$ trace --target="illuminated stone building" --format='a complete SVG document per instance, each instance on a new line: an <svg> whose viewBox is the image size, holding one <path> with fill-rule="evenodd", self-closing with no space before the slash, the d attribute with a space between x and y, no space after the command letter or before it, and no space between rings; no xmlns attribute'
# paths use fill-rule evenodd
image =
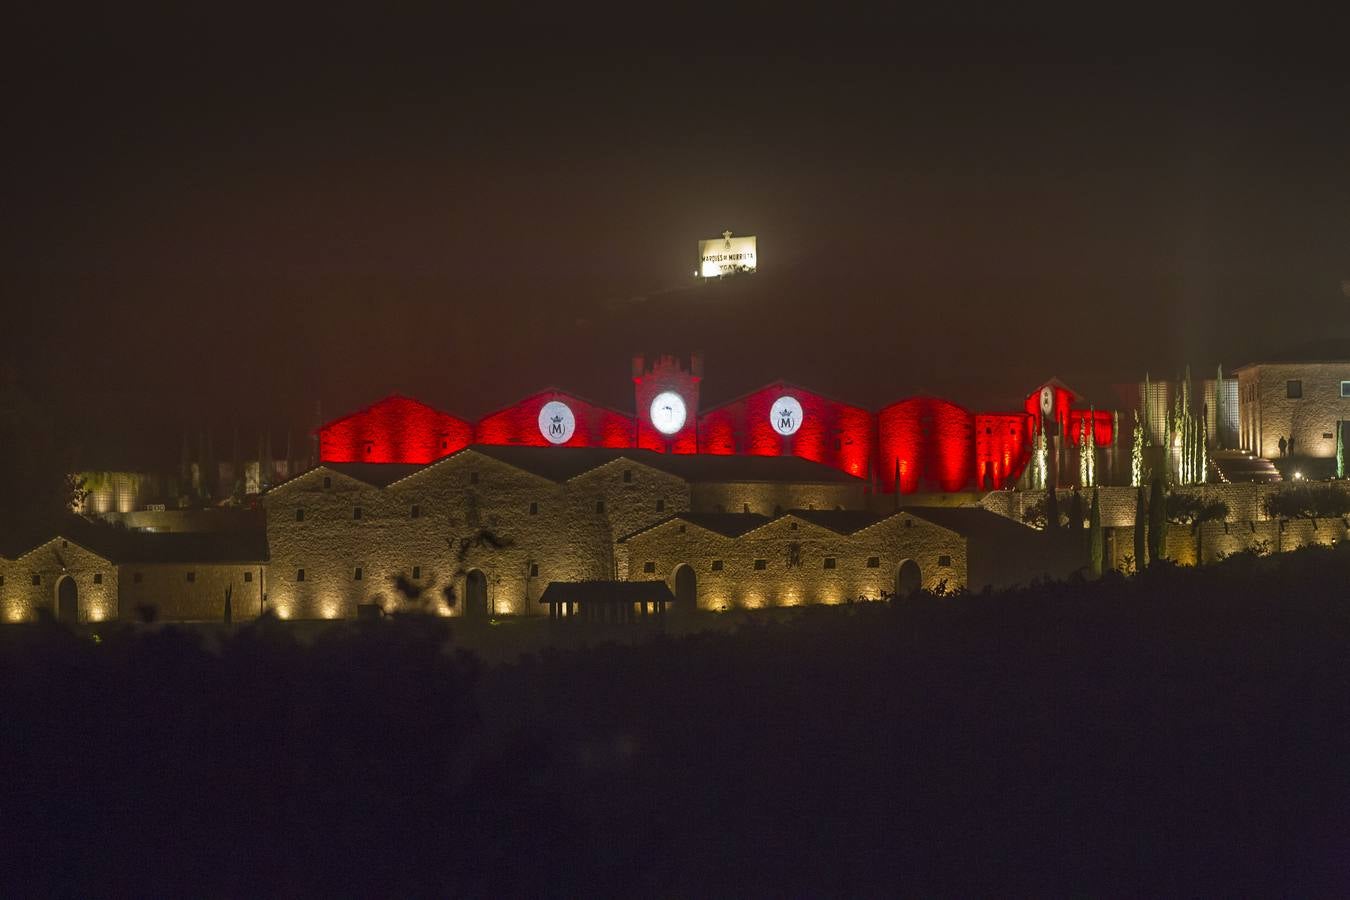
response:
<svg viewBox="0 0 1350 900"><path fill-rule="evenodd" d="M32 621L43 608L65 624L136 618L142 608L153 608L156 617L166 620L222 620L228 595L233 619L254 618L261 613L269 553L261 530L183 534L149 534L105 527L72 525L72 534L57 536L29 548L0 555L0 621Z"/></svg>
<svg viewBox="0 0 1350 900"><path fill-rule="evenodd" d="M549 583L625 578L615 550L617 539L681 512L737 510L747 516L796 507L862 511L866 506L865 481L801 459L665 455L643 450L473 446L426 466L322 464L265 495L269 550L269 606L285 618L351 617L364 605L390 610L415 605L442 613L482 617L545 614L538 600Z"/></svg>
<svg viewBox="0 0 1350 900"><path fill-rule="evenodd" d="M1281 456L1280 440L1293 441L1293 455L1331 460L1336 455L1337 437L1350 417L1350 347L1337 343L1307 348L1237 368L1238 413L1241 448L1261 457L1275 459Z"/></svg>

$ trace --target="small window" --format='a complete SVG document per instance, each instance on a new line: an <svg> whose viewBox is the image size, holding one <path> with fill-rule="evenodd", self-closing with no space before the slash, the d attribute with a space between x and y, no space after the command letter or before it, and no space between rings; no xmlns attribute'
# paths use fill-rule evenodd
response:
<svg viewBox="0 0 1350 900"><path fill-rule="evenodd" d="M686 532L686 527L684 524L680 524L677 529L678 533L682 534Z"/></svg>
<svg viewBox="0 0 1350 900"><path fill-rule="evenodd" d="M469 480L471 484L479 484L479 473L476 471L471 471Z"/></svg>
<svg viewBox="0 0 1350 900"><path fill-rule="evenodd" d="M623 477L622 479L624 483L632 483L632 470L626 468L623 472Z"/></svg>
<svg viewBox="0 0 1350 900"><path fill-rule="evenodd" d="M353 516L352 516L354 520L360 520L362 517L362 508L358 506L353 508Z"/></svg>
<svg viewBox="0 0 1350 900"><path fill-rule="evenodd" d="M912 519L905 519L904 522L904 527L908 528L912 527L913 523Z"/></svg>
<svg viewBox="0 0 1350 900"><path fill-rule="evenodd" d="M1286 393L1287 399L1301 399L1303 394L1301 380L1288 380L1286 384Z"/></svg>
<svg viewBox="0 0 1350 900"><path fill-rule="evenodd" d="M297 570L296 581L299 582L305 582L305 571L303 568Z"/></svg>
<svg viewBox="0 0 1350 900"><path fill-rule="evenodd" d="M303 508L297 508L295 511L295 519L297 522L305 520L304 519L305 512Z"/></svg>
<svg viewBox="0 0 1350 900"><path fill-rule="evenodd" d="M790 530L798 530L798 523L794 521L790 523Z"/></svg>
<svg viewBox="0 0 1350 900"><path fill-rule="evenodd" d="M655 571L655 562L649 561L644 563L643 568L643 572L646 574L653 574Z"/></svg>
<svg viewBox="0 0 1350 900"><path fill-rule="evenodd" d="M41 575L33 575L31 580L33 585L38 587L41 583Z"/></svg>
<svg viewBox="0 0 1350 900"><path fill-rule="evenodd" d="M410 518L415 519L420 517L420 505L415 504L410 507Z"/></svg>
<svg viewBox="0 0 1350 900"><path fill-rule="evenodd" d="M325 476L323 479L323 488L328 489L332 487L331 477Z"/></svg>
<svg viewBox="0 0 1350 900"><path fill-rule="evenodd" d="M444 450L448 449L448 442L446 439L442 439L441 444L441 449Z"/></svg>
<svg viewBox="0 0 1350 900"><path fill-rule="evenodd" d="M68 541L63 539L61 542L61 547L64 549L68 548Z"/></svg>
<svg viewBox="0 0 1350 900"><path fill-rule="evenodd" d="M823 569L835 569L837 565L836 557L825 557L823 561Z"/></svg>
<svg viewBox="0 0 1350 900"><path fill-rule="evenodd" d="M755 559L753 563L753 569L756 571L764 571L767 567L767 560L763 559Z"/></svg>
<svg viewBox="0 0 1350 900"><path fill-rule="evenodd" d="M5 578L3 574L0 574L0 586L3 586L5 582Z"/></svg>
<svg viewBox="0 0 1350 900"><path fill-rule="evenodd" d="M595 510L597 514L605 514L605 501L602 499L596 501L595 506Z"/></svg>
<svg viewBox="0 0 1350 900"><path fill-rule="evenodd" d="M950 555L940 555L938 558L938 567L950 567L952 563Z"/></svg>
<svg viewBox="0 0 1350 900"><path fill-rule="evenodd" d="M133 572L133 583L138 584L142 582L142 572Z"/></svg>
<svg viewBox="0 0 1350 900"><path fill-rule="evenodd" d="M742 512L747 514L751 512L749 503L743 503L743 507Z"/></svg>
<svg viewBox="0 0 1350 900"><path fill-rule="evenodd" d="M412 579L416 580L420 579L421 573L420 566L414 566L412 570Z"/></svg>
<svg viewBox="0 0 1350 900"><path fill-rule="evenodd" d="M245 571L243 574L243 581L246 583L251 583L253 579L253 573L250 571Z"/></svg>
<svg viewBox="0 0 1350 900"><path fill-rule="evenodd" d="M657 499L655 503L655 508L656 512L663 512L665 508L665 503L664 499Z"/></svg>
<svg viewBox="0 0 1350 900"><path fill-rule="evenodd" d="M93 578L93 583L98 585L103 583L103 578L102 573L94 573Z"/></svg>
<svg viewBox="0 0 1350 900"><path fill-rule="evenodd" d="M879 568L880 562L879 557L875 556L872 556L867 558L866 565L867 568Z"/></svg>
<svg viewBox="0 0 1350 900"><path fill-rule="evenodd" d="M363 580L363 571L362 567L356 567L354 570L353 580L358 581Z"/></svg>
<svg viewBox="0 0 1350 900"><path fill-rule="evenodd" d="M723 560L713 560L711 564L711 571L715 572L719 572L723 570Z"/></svg>
<svg viewBox="0 0 1350 900"><path fill-rule="evenodd" d="M186 573L186 581L189 583L195 583L195 571L190 571Z"/></svg>
<svg viewBox="0 0 1350 900"><path fill-rule="evenodd" d="M529 568L529 577L533 578L537 578L539 574L539 568L537 563L531 562Z"/></svg>
<svg viewBox="0 0 1350 900"><path fill-rule="evenodd" d="M1340 396L1343 398L1350 398L1350 381L1340 381Z"/></svg>
<svg viewBox="0 0 1350 900"><path fill-rule="evenodd" d="M533 516L538 515L539 507L537 502L531 502L529 506L529 515Z"/></svg>

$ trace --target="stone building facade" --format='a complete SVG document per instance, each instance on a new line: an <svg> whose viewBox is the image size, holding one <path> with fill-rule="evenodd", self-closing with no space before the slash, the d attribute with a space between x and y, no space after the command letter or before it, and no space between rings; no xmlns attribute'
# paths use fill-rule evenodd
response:
<svg viewBox="0 0 1350 900"><path fill-rule="evenodd" d="M624 578L626 571L615 550L619 539L679 513L748 507L769 511L790 507L860 510L865 505L864 482L832 468L789 457L681 457L639 450L473 446L425 467L322 465L272 490L264 498L269 548L268 605L284 618L333 618L353 616L363 604L389 611L414 605L444 614L486 617L544 614L538 599L549 582Z"/></svg>
<svg viewBox="0 0 1350 900"><path fill-rule="evenodd" d="M1256 363L1237 369L1240 447L1262 457L1273 459L1280 456L1279 439L1293 440L1293 455L1328 458L1335 456L1337 432L1350 417L1350 361Z"/></svg>
<svg viewBox="0 0 1350 900"><path fill-rule="evenodd" d="M855 512L794 510L772 518L752 513L679 514L620 540L621 571L627 580L664 579L671 585L679 607L713 610L877 600L919 589L966 587L966 538L906 510L886 515Z"/></svg>
<svg viewBox="0 0 1350 900"><path fill-rule="evenodd" d="M119 574L117 565L110 559L66 537L57 536L10 558L0 556L0 619L9 623L35 620L39 609L47 609L62 623L96 622L117 618L119 606Z"/></svg>

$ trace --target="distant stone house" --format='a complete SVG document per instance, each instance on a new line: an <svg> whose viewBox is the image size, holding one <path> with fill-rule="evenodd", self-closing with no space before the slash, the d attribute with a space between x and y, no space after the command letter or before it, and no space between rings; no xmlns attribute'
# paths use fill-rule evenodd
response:
<svg viewBox="0 0 1350 900"><path fill-rule="evenodd" d="M1240 447L1269 460L1280 456L1280 439L1293 440L1293 455L1317 458L1335 457L1338 432L1350 418L1350 343L1332 341L1246 365L1237 369Z"/></svg>
<svg viewBox="0 0 1350 900"><path fill-rule="evenodd" d="M232 618L242 620L260 615L265 587L267 552L265 536L261 531L165 534L131 532L110 526L71 524L71 536L59 535L10 556L0 556L0 618L8 622L33 621L44 608L59 621L72 624L134 619L142 615L173 621L222 621L228 593Z"/></svg>

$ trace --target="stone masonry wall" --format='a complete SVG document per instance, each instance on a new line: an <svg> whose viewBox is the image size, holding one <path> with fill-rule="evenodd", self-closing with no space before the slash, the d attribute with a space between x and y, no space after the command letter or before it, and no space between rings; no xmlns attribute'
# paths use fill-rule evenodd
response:
<svg viewBox="0 0 1350 900"><path fill-rule="evenodd" d="M56 538L12 560L0 558L0 620L7 622L33 621L40 607L47 608L59 616L57 597L61 580L72 578L77 588L78 619L82 622L101 622L118 616L118 571L111 562L65 539Z"/></svg>
<svg viewBox="0 0 1350 900"><path fill-rule="evenodd" d="M876 599L895 591L898 568L909 558L919 564L924 588L935 589L943 580L952 590L965 585L966 544L960 536L916 517L900 514L852 535L843 535L789 515L734 539L677 519L625 540L621 553L626 555L629 580L663 579L675 591L676 571L687 564L696 574L698 608L712 610L845 602L861 597ZM948 566L938 565L940 556L949 556ZM791 565L794 544L799 565ZM834 559L834 568L826 568L826 558ZM868 566L869 558L876 558L877 566ZM755 560L763 560L763 569L757 569Z"/></svg>

